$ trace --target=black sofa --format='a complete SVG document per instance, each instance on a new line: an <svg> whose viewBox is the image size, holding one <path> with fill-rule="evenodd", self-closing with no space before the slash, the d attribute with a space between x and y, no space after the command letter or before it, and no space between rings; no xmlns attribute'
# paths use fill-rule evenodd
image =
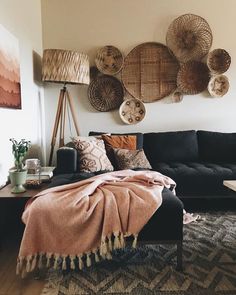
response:
<svg viewBox="0 0 236 295"><path fill-rule="evenodd" d="M182 269L182 251L183 229L183 204L179 198L186 198L210 196L214 197L219 196L223 197L228 195L228 191L223 185L223 180L236 178L236 134L202 131L187 130L189 131L146 133L128 133L137 135L137 148L143 148L148 159L153 169L167 175L176 181L177 185L177 198L169 189L164 189L163 194L163 201L162 205L153 216L139 234L139 240L149 243L152 242L165 242L177 244L177 268ZM56 174L53 178L51 186L59 185L69 183L87 178L103 172L91 173L81 173L78 169L78 159L79 155L75 149L71 146L57 150L57 163ZM90 135L97 135L104 132L90 132Z"/></svg>

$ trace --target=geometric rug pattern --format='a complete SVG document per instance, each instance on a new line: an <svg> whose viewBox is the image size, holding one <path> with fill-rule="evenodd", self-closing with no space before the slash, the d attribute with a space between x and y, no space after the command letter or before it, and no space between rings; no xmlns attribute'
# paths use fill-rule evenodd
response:
<svg viewBox="0 0 236 295"><path fill-rule="evenodd" d="M235 212L214 212L210 213L200 213L201 220L184 226L183 260L184 272L179 272L175 270L176 257L176 245L152 245L140 246L135 250L130 248L117 252L113 254L113 260L107 261L103 261L81 271L71 271L65 274L58 271L49 271L48 280L42 292L43 295L57 295L112 294L128 294L137 295L141 294L182 295L236 295L236 216Z"/></svg>

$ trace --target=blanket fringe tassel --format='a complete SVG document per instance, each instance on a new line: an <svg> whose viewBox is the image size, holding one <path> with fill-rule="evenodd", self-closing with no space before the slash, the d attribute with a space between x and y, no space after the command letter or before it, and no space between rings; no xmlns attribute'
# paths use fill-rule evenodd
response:
<svg viewBox="0 0 236 295"><path fill-rule="evenodd" d="M112 259L112 251L118 249L124 249L126 240L124 239L129 235L117 232L113 232L113 237L111 235L107 237L102 237L100 247L89 252L83 254L75 255L70 255L54 253L46 253L40 252L33 255L29 255L25 257L18 257L16 269L16 274L25 277L27 272L28 273L33 271L37 268L47 267L48 268L52 266L55 269L60 269L65 270L69 268L73 270L76 269L76 262L79 269L82 270L86 264L87 268L92 265L92 261L98 262L102 259ZM138 235L134 233L133 238L132 247L135 248L137 247L137 243Z"/></svg>

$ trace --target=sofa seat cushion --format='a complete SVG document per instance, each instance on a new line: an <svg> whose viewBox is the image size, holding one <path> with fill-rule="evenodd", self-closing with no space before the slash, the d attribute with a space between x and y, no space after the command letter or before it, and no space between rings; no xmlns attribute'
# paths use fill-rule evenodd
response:
<svg viewBox="0 0 236 295"><path fill-rule="evenodd" d="M178 196L195 196L203 197L209 195L209 196L228 195L228 190L223 185L223 180L229 180L236 179L236 163L232 164L227 164L203 163L197 162L183 163L179 163L175 162L170 164L165 163L161 163L155 166L155 170L172 178L177 184L176 192Z"/></svg>

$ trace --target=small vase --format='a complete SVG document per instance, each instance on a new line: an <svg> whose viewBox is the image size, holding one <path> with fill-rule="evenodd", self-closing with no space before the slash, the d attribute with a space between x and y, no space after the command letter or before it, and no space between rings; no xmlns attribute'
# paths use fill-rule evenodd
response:
<svg viewBox="0 0 236 295"><path fill-rule="evenodd" d="M11 191L13 193L21 193L26 191L25 187L23 186L26 182L27 171L25 170L22 171L10 170L9 173L11 183L13 187Z"/></svg>

